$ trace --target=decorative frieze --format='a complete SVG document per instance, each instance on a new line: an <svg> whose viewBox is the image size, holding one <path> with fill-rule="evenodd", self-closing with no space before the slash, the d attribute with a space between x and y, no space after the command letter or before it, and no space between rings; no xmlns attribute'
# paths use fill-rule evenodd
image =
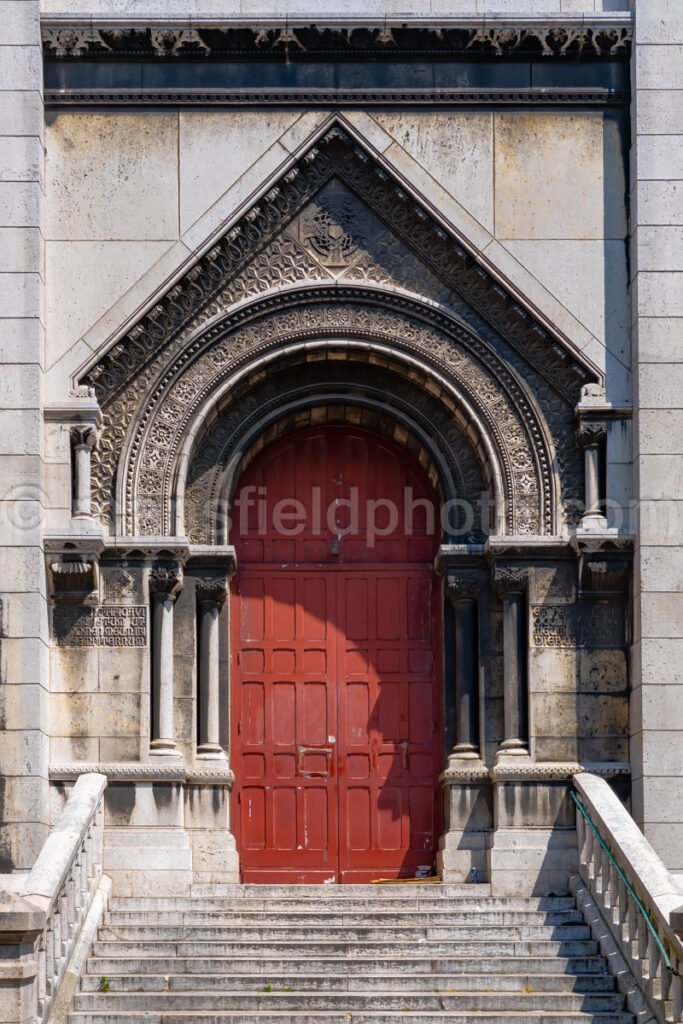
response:
<svg viewBox="0 0 683 1024"><path fill-rule="evenodd" d="M80 607L58 604L53 610L53 631L55 645L62 647L144 647L147 643L147 628L148 610L146 606L98 607Z"/></svg>
<svg viewBox="0 0 683 1024"><path fill-rule="evenodd" d="M257 26L196 23L194 27L168 25L161 28L121 23L118 27L83 25L74 20L72 25L44 25L42 33L44 52L50 58L75 60L101 57L126 59L148 57L165 59L223 57L267 57L308 56L317 58L356 55L367 58L395 57L399 55L477 58L527 57L545 59L611 59L629 57L633 29L622 25L588 26L568 23L526 26L429 25L392 24L386 20L379 24L327 24L325 18L314 24L261 24Z"/></svg>

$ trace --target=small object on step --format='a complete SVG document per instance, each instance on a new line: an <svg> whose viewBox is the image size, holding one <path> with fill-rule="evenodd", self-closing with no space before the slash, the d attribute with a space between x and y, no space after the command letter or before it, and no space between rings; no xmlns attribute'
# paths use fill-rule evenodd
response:
<svg viewBox="0 0 683 1024"><path fill-rule="evenodd" d="M476 867L472 867L469 872L466 881L471 884L478 884L478 873Z"/></svg>
<svg viewBox="0 0 683 1024"><path fill-rule="evenodd" d="M432 877L432 869L431 865L419 865L415 872L415 879L422 879Z"/></svg>

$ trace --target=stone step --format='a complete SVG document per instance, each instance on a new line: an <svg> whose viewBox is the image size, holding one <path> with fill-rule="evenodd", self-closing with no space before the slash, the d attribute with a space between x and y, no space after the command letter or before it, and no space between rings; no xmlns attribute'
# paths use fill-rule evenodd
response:
<svg viewBox="0 0 683 1024"><path fill-rule="evenodd" d="M380 899L342 898L328 898L326 894L317 900L302 900L290 895L285 897L266 899L252 898L248 900L228 898L207 899L194 897L120 897L112 899L110 906L113 912L222 912L230 910L241 913L287 913L291 911L303 913L369 911L374 914L418 911L449 912L486 910L499 911L559 911L575 909L573 897L543 897L533 898L478 896L470 898L460 897L429 898L420 896L397 898L386 896Z"/></svg>
<svg viewBox="0 0 683 1024"><path fill-rule="evenodd" d="M590 974L569 978L556 974L498 974L488 977L481 974L441 973L412 971L401 975L394 973L333 974L325 973L272 973L259 976L252 973L205 974L189 973L108 974L105 969L82 977L82 992L96 992L100 990L102 976L108 977L109 992L249 991L256 994L267 990L275 992L367 992L379 990L433 992L479 992L483 990L499 992L534 992L611 993L615 991L615 979L609 974Z"/></svg>
<svg viewBox="0 0 683 1024"><path fill-rule="evenodd" d="M564 1012L534 1011L506 1011L503 1019L499 1012L446 1011L439 1013L404 1010L397 1013L365 1010L348 1012L308 1012L244 1010L233 1013L218 1012L214 1013L162 1011L145 1013L120 1011L112 1008L108 1011L85 1011L69 1013L68 1024L280 1024L292 1020L299 1024L513 1024L607 1024L634 1024L632 1014L625 1012L598 1013L575 1011Z"/></svg>
<svg viewBox="0 0 683 1024"><path fill-rule="evenodd" d="M323 950L331 956L347 955L363 957L381 954L392 956L415 952L415 941L384 941L355 943L327 941L288 940L280 942L220 942L182 941L174 942L120 941L98 939L94 944L95 956L126 955L148 956L151 947L159 955L186 957L197 956L285 956L312 957L319 956ZM472 955L477 949L481 957L491 962L491 958L505 956L554 955L569 957L596 955L598 947L594 940L513 940L507 939L483 940L477 935L464 941L435 941L420 943L421 952L430 957Z"/></svg>
<svg viewBox="0 0 683 1024"><path fill-rule="evenodd" d="M541 923L534 925L508 925L503 928L466 925L461 927L417 926L405 925L399 929L390 926L380 927L340 927L317 925L294 930L286 925L263 927L242 925L215 927L186 925L176 926L102 926L99 931L100 940L165 942L184 941L208 941L277 942L284 941L294 934L305 934L309 940L319 939L325 942L356 943L391 940L398 932L404 941L465 941L475 934L478 941L496 941L503 934L509 940L520 939L581 940L590 938L590 929L586 924L550 926Z"/></svg>
<svg viewBox="0 0 683 1024"><path fill-rule="evenodd" d="M369 911L339 912L319 911L301 912L289 911L281 913L261 911L247 913L224 911L125 911L113 910L106 913L105 922L107 926L176 926L211 927L229 922L231 928L240 926L275 927L279 926L297 929L302 927L381 926L396 928L424 926L488 926L507 927L541 923L547 926L583 924L583 917L580 911L573 909L545 912L516 910L434 911L398 911L375 913L374 909Z"/></svg>
<svg viewBox="0 0 683 1024"><path fill-rule="evenodd" d="M473 898L480 896L490 896L491 888L489 883L463 883L433 884L402 882L387 885L359 884L264 885L260 884L199 884L191 886L191 897L207 898L227 897L243 899L257 898L264 899L282 897L291 898L294 892L298 899L338 898L362 898L368 900L388 898L439 898L444 896Z"/></svg>
<svg viewBox="0 0 683 1024"><path fill-rule="evenodd" d="M410 991L396 993L389 989L385 991L329 993L283 992L208 992L204 991L182 992L118 992L115 996L117 1009L141 1012L257 1010L322 1011L365 1012L369 1010L394 1011L474 1011L507 1013L511 1011L568 1011L590 1013L616 1013L624 1009L624 997L620 992L587 994L560 992L501 992L433 993ZM111 993L95 992L80 992L75 997L74 1010L105 1011L112 1002Z"/></svg>
<svg viewBox="0 0 683 1024"><path fill-rule="evenodd" d="M282 974L304 974L308 973L349 975L374 973L400 975L423 972L491 975L491 963L487 957L451 956L430 959L428 955L418 958L417 951L411 950L401 956L364 958L348 955L335 958L317 956L298 959L261 956L254 958L204 956L195 958L158 957L152 954L140 957L113 956L89 958L87 969L89 975L105 976L158 973L164 975L240 974L266 978ZM527 973L560 976L570 985L574 976L610 977L605 960L602 956L592 956L569 958L557 956L496 957L496 976L521 975Z"/></svg>

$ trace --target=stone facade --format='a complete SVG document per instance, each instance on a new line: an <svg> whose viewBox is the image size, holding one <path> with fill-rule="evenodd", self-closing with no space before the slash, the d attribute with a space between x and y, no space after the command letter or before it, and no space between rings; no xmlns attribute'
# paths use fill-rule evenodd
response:
<svg viewBox="0 0 683 1024"><path fill-rule="evenodd" d="M678 649L682 644L678 474L680 335L681 19L673 0L643 0L630 12L611 0L462 0L456 11L436 0L391 5L315 4L325 30L310 28L311 12L287 2L274 19L256 4L146 4L144 18L127 3L80 4L8 2L0 101L6 227L2 228L0 450L3 467L0 632L3 795L0 858L6 872L30 868L75 778L91 769L106 773L104 868L118 892L183 892L192 881L236 881L240 864L231 825L229 583L236 558L226 514L240 470L268 439L313 423L360 422L410 449L441 495L477 508L467 531L445 530L436 564L443 593L446 730L442 781L446 819L439 868L453 880L477 866L504 893L561 888L577 858L570 779L583 765L611 779L669 868L683 871ZM237 21L246 85L231 79ZM351 70L373 51L371 83ZM324 47L334 77L309 56Z"/></svg>

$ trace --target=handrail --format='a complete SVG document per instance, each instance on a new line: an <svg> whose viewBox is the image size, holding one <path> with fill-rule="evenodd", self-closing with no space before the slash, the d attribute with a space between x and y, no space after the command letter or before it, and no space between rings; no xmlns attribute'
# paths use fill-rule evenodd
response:
<svg viewBox="0 0 683 1024"><path fill-rule="evenodd" d="M604 849L617 873L631 895L647 926L662 956L666 969L671 973L677 975L681 974L673 966L667 951L660 938L652 921L650 913L644 905L614 856L610 848L604 839L581 800L573 790L569 794L582 815Z"/></svg>

